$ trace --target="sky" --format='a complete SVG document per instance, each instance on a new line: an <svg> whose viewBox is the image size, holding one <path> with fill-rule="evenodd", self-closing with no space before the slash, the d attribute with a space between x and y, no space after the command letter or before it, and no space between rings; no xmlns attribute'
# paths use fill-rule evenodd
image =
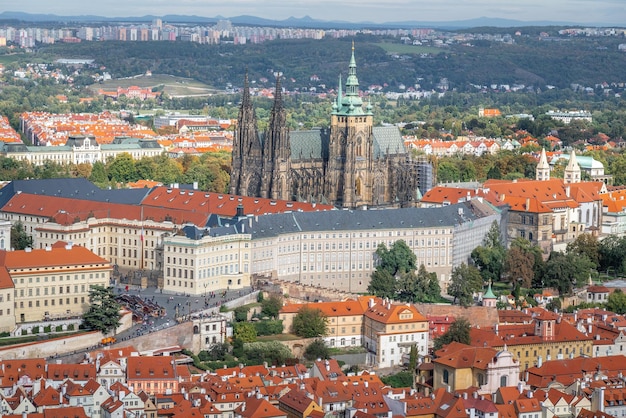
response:
<svg viewBox="0 0 626 418"><path fill-rule="evenodd" d="M307 16L320 20L338 20L352 22L370 22L379 23L404 21L441 22L470 19L482 17L511 19L530 22L535 21L570 22L584 24L605 24L626 26L626 0L175 0L106 0L102 1L80 0L26 0L3 7L8 11L50 14L68 16L90 14L108 17L121 17L150 15L161 16L169 14L194 15L209 17L222 16L227 18L243 15L251 15L264 18L282 20L291 17L299 18Z"/></svg>

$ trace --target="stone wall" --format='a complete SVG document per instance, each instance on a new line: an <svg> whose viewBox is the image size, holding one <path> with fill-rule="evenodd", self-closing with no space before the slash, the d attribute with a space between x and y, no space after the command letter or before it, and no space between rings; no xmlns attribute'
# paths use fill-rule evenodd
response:
<svg viewBox="0 0 626 418"><path fill-rule="evenodd" d="M439 316L451 316L457 318L465 318L469 321L471 325L477 325L483 327L496 325L499 321L498 312L496 308L492 308L480 306L474 306L466 308L457 305L437 304L417 304L415 305L419 312L426 316L428 315Z"/></svg>

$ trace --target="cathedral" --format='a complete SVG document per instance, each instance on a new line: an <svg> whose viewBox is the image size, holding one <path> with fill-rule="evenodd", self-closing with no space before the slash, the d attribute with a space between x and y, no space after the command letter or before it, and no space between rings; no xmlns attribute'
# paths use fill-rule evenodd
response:
<svg viewBox="0 0 626 418"><path fill-rule="evenodd" d="M283 106L280 76L277 77L274 101L266 131L262 135L258 132L256 116L250 95L247 73L245 80L233 146L233 156L230 194L331 204L339 208L400 207L414 206L424 192L431 188L434 180L432 165L424 159L413 158L405 148L399 129L395 126L373 127L372 104L365 105L359 94L359 85L353 44L344 94L340 77L337 97L332 106L329 128L322 129L290 131L286 124L286 111Z"/></svg>

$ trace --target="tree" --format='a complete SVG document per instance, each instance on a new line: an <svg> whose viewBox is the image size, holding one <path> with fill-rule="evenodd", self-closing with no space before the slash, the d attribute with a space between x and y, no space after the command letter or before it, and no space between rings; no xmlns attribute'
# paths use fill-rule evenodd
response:
<svg viewBox="0 0 626 418"><path fill-rule="evenodd" d="M384 243L380 243L375 253L379 260L378 268L388 271L393 276L411 271L416 269L416 256L408 246L404 240L398 240L393 243L390 249L387 249Z"/></svg>
<svg viewBox="0 0 626 418"><path fill-rule="evenodd" d="M33 240L32 236L28 235L22 222L18 221L11 226L11 247L15 250L23 250L28 247L32 248L33 244Z"/></svg>
<svg viewBox="0 0 626 418"><path fill-rule="evenodd" d="M244 344L243 352L248 364L261 364L264 362L274 365L284 365L286 360L292 357L292 354L289 348L283 344L277 341L269 341L267 342L255 342Z"/></svg>
<svg viewBox="0 0 626 418"><path fill-rule="evenodd" d="M395 298L396 292L396 280L394 276L388 271L384 269L377 268L372 274L368 288L368 292L376 296L383 298Z"/></svg>
<svg viewBox="0 0 626 418"><path fill-rule="evenodd" d="M534 283L534 279L539 275L543 267L543 260L541 250L538 246L534 245L528 240L521 238L517 238L511 243L511 247L507 252L504 263L504 276L517 288L521 287L530 288L535 284L541 288L541 283Z"/></svg>
<svg viewBox="0 0 626 418"><path fill-rule="evenodd" d="M248 315L249 307L244 305L245 306L241 306L234 309L234 316L235 322L246 322L248 319Z"/></svg>
<svg viewBox="0 0 626 418"><path fill-rule="evenodd" d="M621 315L626 314L626 295L621 289L617 289L609 295L608 300L606 305L606 309L617 314Z"/></svg>
<svg viewBox="0 0 626 418"><path fill-rule="evenodd" d="M413 387L414 381L414 376L412 371L402 371L395 374L381 377L381 381L386 385L396 388L409 387Z"/></svg>
<svg viewBox="0 0 626 418"><path fill-rule="evenodd" d="M600 243L596 236L586 233L580 235L572 242L568 244L566 250L568 254L570 253L579 256L585 255L596 267L599 265L600 257Z"/></svg>
<svg viewBox="0 0 626 418"><path fill-rule="evenodd" d="M312 361L318 359L330 359L330 352L323 339L319 338L310 343L305 350L304 356L307 360Z"/></svg>
<svg viewBox="0 0 626 418"><path fill-rule="evenodd" d="M127 153L121 153L113 160L111 162L108 167L108 176L111 181L125 183L137 180L137 175L135 167L135 163L131 155Z"/></svg>
<svg viewBox="0 0 626 418"><path fill-rule="evenodd" d="M397 300L416 303L421 302L435 302L439 300L441 296L441 291L436 273L432 272L428 272L422 263L417 272L412 271L402 274L396 282L397 292Z"/></svg>
<svg viewBox="0 0 626 418"><path fill-rule="evenodd" d="M269 298L262 301L261 303L262 307L261 311L262 315L267 316L271 318L277 318L280 310L283 304L283 300L281 296L274 294L272 294Z"/></svg>
<svg viewBox="0 0 626 418"><path fill-rule="evenodd" d="M542 277L542 281L545 287L551 287L555 288L563 295L570 294L574 286L582 286L587 280L594 265L586 255L577 255L572 253L564 254L560 252L552 252L544 267Z"/></svg>
<svg viewBox="0 0 626 418"><path fill-rule="evenodd" d="M502 243L500 237L500 229L498 223L494 220L483 242L482 246L477 247L472 251L471 256L473 262L479 269L484 282L495 282L500 280L504 264L506 253L506 249Z"/></svg>
<svg viewBox="0 0 626 418"><path fill-rule="evenodd" d="M96 161L93 165L89 179L89 180L98 185L105 185L108 181L105 165L100 161Z"/></svg>
<svg viewBox="0 0 626 418"><path fill-rule="evenodd" d="M311 308L305 305L298 311L293 320L291 332L303 338L322 337L326 335L327 333L328 320L321 310L316 308Z"/></svg>
<svg viewBox="0 0 626 418"><path fill-rule="evenodd" d="M434 351L438 351L446 345L452 342L457 342L469 345L471 341L470 333L471 329L471 323L465 318L457 318L450 326L447 332L436 338L434 342Z"/></svg>
<svg viewBox="0 0 626 418"><path fill-rule="evenodd" d="M482 290L483 286L483 282L480 273L476 267L463 263L452 270L451 279L448 289L448 294L454 297L454 304L458 300L460 305L466 307L473 304L473 294Z"/></svg>
<svg viewBox="0 0 626 418"><path fill-rule="evenodd" d="M254 324L247 322L239 322L234 325L234 338L244 343L256 341L257 333Z"/></svg>
<svg viewBox="0 0 626 418"><path fill-rule="evenodd" d="M87 329L98 330L105 334L111 330L117 328L120 324L120 305L115 299L113 288L100 286L92 286L89 293L90 306L88 310L83 316L83 324Z"/></svg>
<svg viewBox="0 0 626 418"><path fill-rule="evenodd" d="M198 355L201 361L223 361L230 352L230 345L225 342L223 343L219 343L212 345L209 349L205 351L201 351Z"/></svg>

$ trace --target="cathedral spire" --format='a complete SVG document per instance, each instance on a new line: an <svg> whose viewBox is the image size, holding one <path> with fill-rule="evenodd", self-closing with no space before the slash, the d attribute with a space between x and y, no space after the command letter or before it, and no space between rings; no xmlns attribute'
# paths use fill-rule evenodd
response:
<svg viewBox="0 0 626 418"><path fill-rule="evenodd" d="M544 181L550 179L550 167L547 161L545 149L542 148L540 160L536 168L536 180Z"/></svg>
<svg viewBox="0 0 626 418"><path fill-rule="evenodd" d="M274 96L274 106L278 106L282 107L282 93L281 80L282 74L283 73L280 72L276 73L276 84Z"/></svg>
<svg viewBox="0 0 626 418"><path fill-rule="evenodd" d="M343 93L342 88L341 76L340 75L337 103L337 110L333 105L333 114L350 115L360 116L366 114L363 109L363 103L359 93L359 83L356 72L357 68L356 64L354 42L352 44L351 55L345 89L345 94Z"/></svg>
<svg viewBox="0 0 626 418"><path fill-rule="evenodd" d="M241 102L241 107L247 106L251 106L251 102L249 88L248 70L246 69L244 79L244 84Z"/></svg>
<svg viewBox="0 0 626 418"><path fill-rule="evenodd" d="M575 183L579 183L581 180L581 171L580 167L577 162L575 152L573 148L569 158L569 161L564 171L564 183L566 184Z"/></svg>

